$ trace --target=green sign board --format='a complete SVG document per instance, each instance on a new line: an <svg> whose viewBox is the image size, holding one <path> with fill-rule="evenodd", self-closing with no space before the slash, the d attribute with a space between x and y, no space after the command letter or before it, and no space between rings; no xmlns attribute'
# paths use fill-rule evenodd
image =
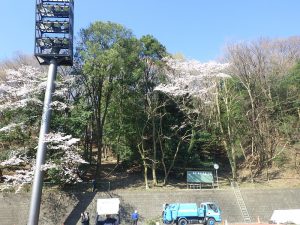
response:
<svg viewBox="0 0 300 225"><path fill-rule="evenodd" d="M213 183L213 173L210 171L187 171L187 183Z"/></svg>

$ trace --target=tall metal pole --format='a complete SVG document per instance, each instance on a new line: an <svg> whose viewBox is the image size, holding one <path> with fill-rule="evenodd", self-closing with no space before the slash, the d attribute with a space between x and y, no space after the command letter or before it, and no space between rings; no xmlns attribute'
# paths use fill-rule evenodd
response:
<svg viewBox="0 0 300 225"><path fill-rule="evenodd" d="M43 112L41 123L39 138L37 154L36 160L36 164L33 183L32 188L31 202L29 214L28 225L36 225L38 224L40 208L44 172L40 167L45 163L46 151L45 136L49 131L49 127L51 114L50 103L51 105L52 94L54 91L55 87L54 83L56 78L57 70L57 63L55 59L51 59L48 74L47 83L44 101Z"/></svg>
<svg viewBox="0 0 300 225"><path fill-rule="evenodd" d="M216 168L216 172L217 184L218 189L219 189L219 185L218 176L217 170L218 171Z"/></svg>
<svg viewBox="0 0 300 225"><path fill-rule="evenodd" d="M217 170L219 169L219 165L217 163L213 163L215 164L213 165L215 170L216 170L216 174L217 184L218 189L219 189L219 185L218 176Z"/></svg>

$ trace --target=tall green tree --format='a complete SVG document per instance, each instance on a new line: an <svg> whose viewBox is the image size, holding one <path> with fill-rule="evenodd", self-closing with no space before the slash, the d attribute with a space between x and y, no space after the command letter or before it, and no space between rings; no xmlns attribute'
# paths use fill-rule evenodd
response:
<svg viewBox="0 0 300 225"><path fill-rule="evenodd" d="M92 113L91 128L92 126L97 148L97 170L96 175L99 174L101 163L101 159L104 133L104 129L115 86L121 80L123 72L125 56L123 53L124 47L124 40L133 38L131 31L118 24L110 22L100 22L98 21L93 23L87 28L80 31L80 42L77 51L77 58L81 73L81 80L84 87L84 92L87 103L91 106Z"/></svg>
<svg viewBox="0 0 300 225"><path fill-rule="evenodd" d="M159 99L157 95L154 91L154 88L159 84L162 77L162 58L167 56L166 48L160 43L157 39L150 35L144 35L140 40L142 44L143 48L141 54L141 58L143 65L143 73L141 79L141 90L144 97L144 108L146 115L147 113L148 120L147 122L151 128L151 134L148 135L151 137L152 147L152 154L147 155L151 161L152 177L154 187L158 182L156 172L158 160L157 159L157 151L158 142L157 137L158 135L159 117L156 112L160 108L163 103L159 102ZM148 129L144 129L145 132Z"/></svg>
<svg viewBox="0 0 300 225"><path fill-rule="evenodd" d="M157 124L159 124L158 118L156 114L156 110L159 103L154 91L155 86L160 82L161 72L161 60L166 54L166 48L161 44L152 35L145 35L140 40L132 39L127 43L127 47L124 53L126 59L123 70L121 82L119 82L117 88L119 90L114 93L113 113L111 115L114 119L109 120L110 127L109 132L114 136L113 140L116 151L128 160L136 161L143 166L144 170L145 186L149 188L147 176L148 167L152 167L153 182L155 186L157 183L156 173L157 155L157 147L158 143L157 138L158 133Z"/></svg>
<svg viewBox="0 0 300 225"><path fill-rule="evenodd" d="M137 143L134 141L137 140L135 125L137 118L141 118L141 97L138 91L138 82L141 76L142 66L140 58L140 54L142 47L141 43L138 39L134 38L123 40L122 58L124 59L123 63L122 72L118 82L115 85L111 105L109 110L108 119L105 128L106 135L105 142L111 146L112 150L118 157L118 162L121 160L125 162L138 160L137 151Z"/></svg>

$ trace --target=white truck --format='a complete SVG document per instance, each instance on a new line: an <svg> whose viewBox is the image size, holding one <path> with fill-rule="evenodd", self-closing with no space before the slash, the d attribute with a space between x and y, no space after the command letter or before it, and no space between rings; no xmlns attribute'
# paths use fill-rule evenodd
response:
<svg viewBox="0 0 300 225"><path fill-rule="evenodd" d="M286 223L300 224L300 209L287 209L285 210L274 210L270 220L270 223L279 224L288 224Z"/></svg>
<svg viewBox="0 0 300 225"><path fill-rule="evenodd" d="M109 224L116 225L120 223L120 219L119 208L120 202L119 198L111 198L107 199L97 199L97 213L96 218L95 225Z"/></svg>

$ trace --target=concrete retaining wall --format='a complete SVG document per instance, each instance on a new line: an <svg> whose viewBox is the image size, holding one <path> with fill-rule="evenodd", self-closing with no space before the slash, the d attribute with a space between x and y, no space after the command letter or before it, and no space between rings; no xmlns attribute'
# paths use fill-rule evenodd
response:
<svg viewBox="0 0 300 225"><path fill-rule="evenodd" d="M103 192L68 193L48 192L43 194L42 206L40 216L40 225L57 225L61 224L68 225L81 224L79 221L81 211L90 211L91 219L90 225L94 224L96 205L96 200L99 198L120 197L121 201L121 212L122 224L129 224L130 215L136 208L141 216L140 224L145 224L151 220L155 221L159 219L162 211L162 204L174 202L197 202L212 201L219 204L223 213L222 217L231 223L244 222L233 192L231 189L221 190L196 190L192 190L146 191L114 191L109 193ZM241 189L241 192L253 223L257 221L258 216L262 222L268 222L274 209L291 209L300 208L300 189L270 189L266 190L248 189ZM30 198L30 194L0 194L0 225L25 225L27 221Z"/></svg>

